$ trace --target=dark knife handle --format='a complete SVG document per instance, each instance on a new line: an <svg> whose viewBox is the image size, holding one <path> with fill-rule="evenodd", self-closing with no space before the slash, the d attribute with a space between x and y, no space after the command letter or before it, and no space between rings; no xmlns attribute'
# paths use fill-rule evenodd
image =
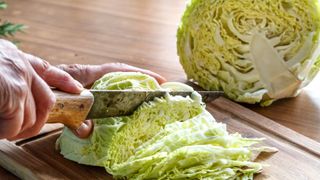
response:
<svg viewBox="0 0 320 180"><path fill-rule="evenodd" d="M72 129L76 129L79 128L82 123L86 118L90 110L93 103L94 99L93 95L87 90L85 90L80 94L72 94L55 90L53 90L53 94L54 93L56 98L56 102L48 117L47 123L61 123Z"/></svg>

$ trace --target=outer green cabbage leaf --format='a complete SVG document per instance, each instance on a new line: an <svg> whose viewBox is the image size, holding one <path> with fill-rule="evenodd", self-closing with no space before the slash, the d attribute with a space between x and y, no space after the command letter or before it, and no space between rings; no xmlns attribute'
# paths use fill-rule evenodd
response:
<svg viewBox="0 0 320 180"><path fill-rule="evenodd" d="M257 103L264 105L269 105L275 100L282 98L296 96L301 88L307 85L313 78L319 70L319 55L320 51L319 40L320 13L318 0L269 0L259 1L243 0L239 1L229 0L190 0L180 23L177 35L177 45L180 61L189 79L197 83L206 90L223 90L230 98L240 102Z"/></svg>
<svg viewBox="0 0 320 180"><path fill-rule="evenodd" d="M162 98L156 98L152 101L143 103L131 116L115 117L94 120L94 131L88 139L78 139L69 129L65 128L56 143L61 148L61 154L66 158L83 164L106 167L107 172L120 179L226 179L252 179L254 174L262 171L262 165L252 161L256 154L262 151L275 151L271 148L263 147L256 148L251 146L262 141L262 139L254 138L243 138L239 133L231 134L227 132L225 124L216 122L210 113L206 111L199 94L195 93L190 97L172 96L168 94ZM192 90L191 87L178 83L166 83L161 86L152 78L146 75L138 73L109 73L95 83L93 88L98 89L138 89L150 89L154 88L172 90Z"/></svg>

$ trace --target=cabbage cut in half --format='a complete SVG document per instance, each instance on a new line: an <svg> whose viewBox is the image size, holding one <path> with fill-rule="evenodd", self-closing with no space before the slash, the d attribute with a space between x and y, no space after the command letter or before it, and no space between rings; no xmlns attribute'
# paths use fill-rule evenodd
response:
<svg viewBox="0 0 320 180"><path fill-rule="evenodd" d="M197 83L206 90L223 90L227 96L236 101L250 103L259 103L264 106L268 105L277 99L296 96L301 88L305 86L314 78L320 67L319 56L319 37L320 13L318 0L190 0L181 20L177 34L177 48L181 63L189 79Z"/></svg>

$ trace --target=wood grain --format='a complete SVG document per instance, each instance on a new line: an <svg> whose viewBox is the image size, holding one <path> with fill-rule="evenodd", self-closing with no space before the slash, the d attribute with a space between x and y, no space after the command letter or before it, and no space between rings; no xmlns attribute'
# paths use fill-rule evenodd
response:
<svg viewBox="0 0 320 180"><path fill-rule="evenodd" d="M265 131L270 135L277 138L282 141L287 141L292 145L304 150L320 159L320 143L317 142L302 135L271 120L257 113L250 111L243 107L224 98L220 98L207 105L210 112L215 115L220 113L229 114L230 117L234 119L239 119L243 123L248 125L261 132ZM240 130L242 128L236 128Z"/></svg>
<svg viewBox="0 0 320 180"><path fill-rule="evenodd" d="M295 98L285 99L275 102L272 106L264 108L258 106L248 105L245 106L249 108L272 119L277 122L305 135L319 142L320 142L320 89L320 76L318 75L312 83L305 88L303 90L299 96Z"/></svg>
<svg viewBox="0 0 320 180"><path fill-rule="evenodd" d="M80 0L62 0L58 1L38 0L7 0L9 7L6 11L0 11L0 16L3 20L7 19L19 23L23 23L29 26L25 34L20 34L17 38L21 41L20 48L25 51L41 57L53 64L71 64L75 63L86 64L99 64L111 62L121 62L126 63L155 71L165 76L168 80L186 82L186 78L176 56L176 31L179 20L185 6L185 2L178 0L96 0L92 1ZM320 142L320 76L296 98L286 99L276 102L272 106L264 108L254 105L244 105L280 124ZM47 136L50 132L46 129L44 134L33 139L20 141L22 145ZM55 130L59 128L51 128Z"/></svg>
<svg viewBox="0 0 320 180"><path fill-rule="evenodd" d="M320 168L320 144L317 142L293 131L265 117L260 115L224 98L220 98L206 105L208 109L216 118L219 121L227 124L227 128L229 132L238 132L247 137L261 137L266 138L264 145L272 146L278 148L278 152L272 155L268 154L258 157L257 161L271 165L264 169L263 173L258 175L255 179L308 179L315 180L320 178L319 170Z"/></svg>
<svg viewBox="0 0 320 180"><path fill-rule="evenodd" d="M21 147L16 146L13 144L7 141L2 140L1 142L0 153L1 158L0 159L0 165L5 168L12 173L23 179L31 179L29 180L36 179L66 179L66 176L59 172L54 169L46 163L37 158L23 150Z"/></svg>
<svg viewBox="0 0 320 180"><path fill-rule="evenodd" d="M8 171L6 169L0 168L0 175L1 179L10 180L19 180L19 178Z"/></svg>
<svg viewBox="0 0 320 180"><path fill-rule="evenodd" d="M179 78L184 77L183 72L177 60L176 50L175 46L176 42L175 35L179 17L184 7L183 2L177 1L173 2L167 0L160 3L157 1L122 1L121 3L117 1L95 1L95 3L67 1L61 3L37 0L31 1L22 1L12 4L11 8L17 11L16 15L9 17L13 21L19 22L30 25L27 34L18 37L23 41L21 48L31 53L36 54L48 60L53 64L68 63L101 64L107 62L123 62L146 68L169 75L174 72L171 77ZM112 8L121 7L120 11ZM34 16L28 14L33 11ZM40 50L45 47L47 50Z"/></svg>
<svg viewBox="0 0 320 180"><path fill-rule="evenodd" d="M104 168L90 166L80 165L77 163L64 159L62 155L60 155L58 150L56 150L55 145L56 140L60 134L59 132L52 134L43 138L31 142L23 145L22 148L27 152L31 154L45 162L57 171L61 172L69 179L112 179L110 175L107 174ZM41 149L41 151L38 150Z"/></svg>
<svg viewBox="0 0 320 180"><path fill-rule="evenodd" d="M94 99L93 95L89 92L89 90L82 91L81 94L73 94L62 92L57 90L53 90L53 94L54 93L56 97L56 101L50 113L48 118L47 123L61 123L70 128L71 129L76 129L80 127L81 125L86 119L93 104Z"/></svg>
<svg viewBox="0 0 320 180"><path fill-rule="evenodd" d="M319 171L320 167L320 144L285 127L240 105L221 97L206 105L208 111L215 116L217 121L222 122L227 124L227 128L230 133L240 132L245 137L259 137L267 139L261 145L276 147L279 151L273 154L264 153L257 157L257 161L271 166L265 166L263 171L254 178L257 179L303 179L318 180L320 177ZM68 179L112 179L112 177L105 172L104 168L81 165L63 158L55 148L55 142L61 132L57 132L26 143L21 146L14 146L13 150L18 149L26 154L25 159L30 159L28 156L35 157L40 161L51 167L56 171L63 174ZM50 179L58 178L59 175L51 174ZM23 177L26 172L20 171L19 177ZM36 170L41 171L42 167L38 166ZM6 157L6 153L0 157ZM36 172L33 176L37 176Z"/></svg>

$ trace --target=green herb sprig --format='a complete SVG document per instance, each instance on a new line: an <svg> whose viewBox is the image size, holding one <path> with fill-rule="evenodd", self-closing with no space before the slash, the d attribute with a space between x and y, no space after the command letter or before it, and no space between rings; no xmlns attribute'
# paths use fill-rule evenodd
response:
<svg viewBox="0 0 320 180"><path fill-rule="evenodd" d="M23 24L17 24L10 22L6 20L4 21L0 20L0 37L7 37L11 36L12 37L18 32L24 31L23 30L27 27ZM4 1L0 2L0 10L6 9L8 6Z"/></svg>

